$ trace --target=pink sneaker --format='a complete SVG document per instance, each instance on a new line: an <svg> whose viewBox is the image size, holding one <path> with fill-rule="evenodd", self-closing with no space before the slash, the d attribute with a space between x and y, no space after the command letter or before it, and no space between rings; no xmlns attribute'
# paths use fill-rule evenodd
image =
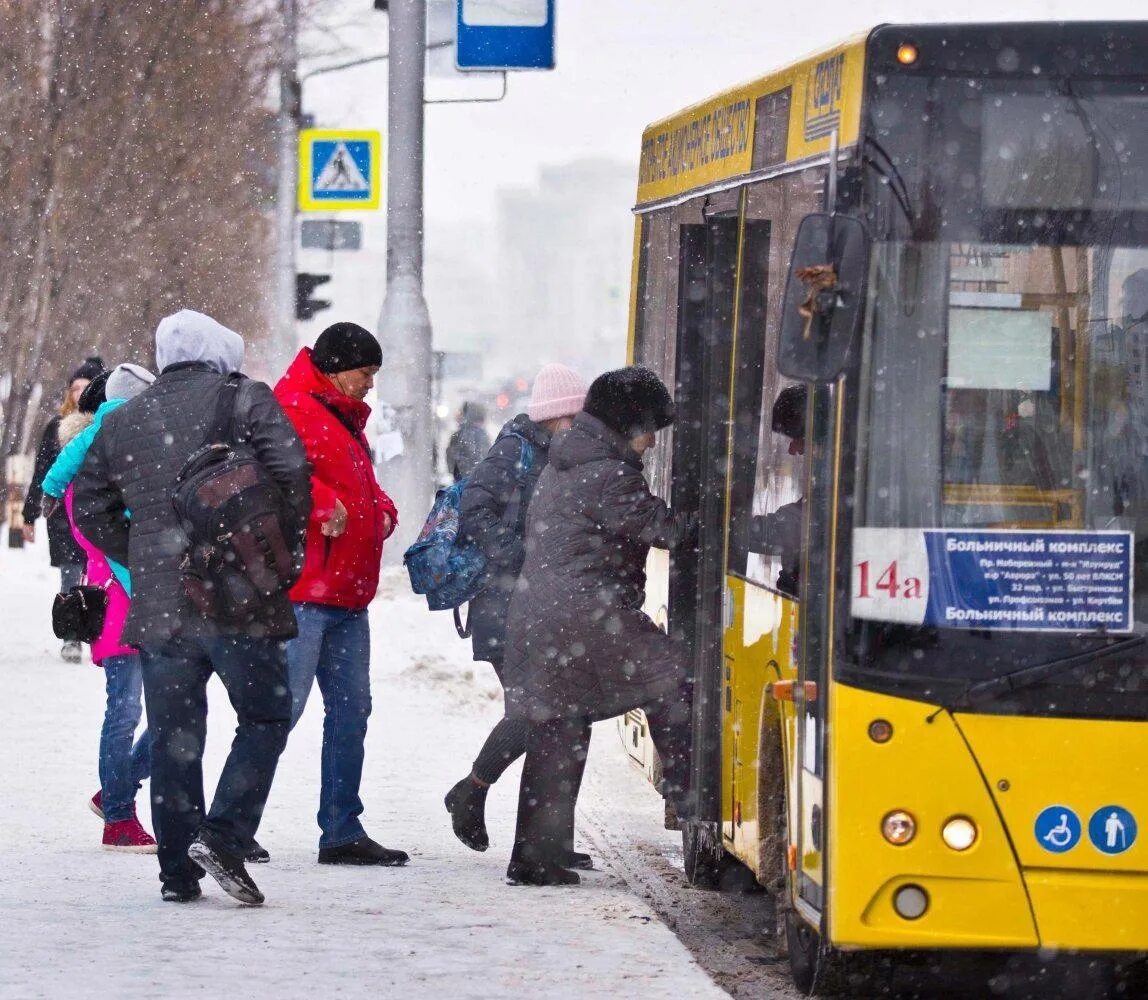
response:
<svg viewBox="0 0 1148 1000"><path fill-rule="evenodd" d="M157 845L155 840L142 826L134 815L129 819L120 821L105 823L103 838L103 849L121 852L153 854L157 852Z"/></svg>
<svg viewBox="0 0 1148 1000"><path fill-rule="evenodd" d="M102 820L105 818L102 806L102 790L95 793L90 799L88 804L91 811Z"/></svg>

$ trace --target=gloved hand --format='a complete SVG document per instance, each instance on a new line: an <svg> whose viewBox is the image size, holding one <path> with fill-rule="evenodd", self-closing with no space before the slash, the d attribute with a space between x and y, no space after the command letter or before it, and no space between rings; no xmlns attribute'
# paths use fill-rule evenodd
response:
<svg viewBox="0 0 1148 1000"><path fill-rule="evenodd" d="M41 515L46 520L52 516L60 506L60 500L47 494L43 494L41 502Z"/></svg>

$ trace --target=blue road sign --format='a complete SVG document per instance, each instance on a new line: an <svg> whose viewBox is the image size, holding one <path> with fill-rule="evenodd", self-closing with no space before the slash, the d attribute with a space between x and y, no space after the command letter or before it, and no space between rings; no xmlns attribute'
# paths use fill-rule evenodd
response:
<svg viewBox="0 0 1148 1000"><path fill-rule="evenodd" d="M1038 816L1034 826L1034 835L1041 847L1052 853L1060 854L1071 850L1080 841L1082 829L1080 819L1071 808L1060 805L1046 807Z"/></svg>
<svg viewBox="0 0 1148 1000"><path fill-rule="evenodd" d="M305 130L300 133L299 207L304 211L377 208L380 202L381 148L379 133L375 131Z"/></svg>
<svg viewBox="0 0 1148 1000"><path fill-rule="evenodd" d="M457 28L456 67L461 70L498 70L553 69L555 64L554 45L555 0L457 0Z"/></svg>
<svg viewBox="0 0 1148 1000"><path fill-rule="evenodd" d="M1128 850L1135 842L1138 828L1135 818L1128 810L1116 805L1109 805L1096 810L1089 822L1089 837L1093 845L1101 852L1108 855L1118 855Z"/></svg>

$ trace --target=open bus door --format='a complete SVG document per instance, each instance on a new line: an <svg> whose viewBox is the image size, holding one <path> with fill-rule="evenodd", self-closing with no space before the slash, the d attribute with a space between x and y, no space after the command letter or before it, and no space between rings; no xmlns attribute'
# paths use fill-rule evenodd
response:
<svg viewBox="0 0 1148 1000"><path fill-rule="evenodd" d="M669 627L672 634L686 641L691 651L693 714L693 747L688 814L682 818L687 869L691 875L699 844L719 847L721 744L716 737L722 694L722 591L725 551L730 366L739 227L737 192L708 198L698 223L686 223L679 228L681 244L674 394L678 415L674 425L672 506L698 512L701 525L697 549L672 555L669 585Z"/></svg>

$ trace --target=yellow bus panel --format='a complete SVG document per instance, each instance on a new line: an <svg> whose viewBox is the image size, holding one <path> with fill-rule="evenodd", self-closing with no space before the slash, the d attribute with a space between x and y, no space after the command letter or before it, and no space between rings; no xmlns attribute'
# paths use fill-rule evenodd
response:
<svg viewBox="0 0 1148 1000"><path fill-rule="evenodd" d="M831 690L828 815L830 937L835 945L846 947L1034 947L1039 943L1029 903L1010 841L976 763L951 716L925 704L835 684ZM967 851L955 852L942 841L941 828L953 816L967 816L978 825L977 841ZM916 821L916 836L904 846L892 846L882 835L882 819L893 810L906 810ZM916 920L899 916L893 905L894 892L907 884L922 887L929 896L928 908ZM867 734L871 722L881 719L892 724L893 736L887 743L875 743Z"/></svg>
<svg viewBox="0 0 1148 1000"><path fill-rule="evenodd" d="M836 130L840 146L854 143L858 137L864 73L865 37L857 37L837 47L802 60L772 74L732 88L649 126L643 133L639 172L638 205L658 201L745 175L754 168L755 115L758 99L789 90L789 129L783 161L793 161L829 151L831 133Z"/></svg>

